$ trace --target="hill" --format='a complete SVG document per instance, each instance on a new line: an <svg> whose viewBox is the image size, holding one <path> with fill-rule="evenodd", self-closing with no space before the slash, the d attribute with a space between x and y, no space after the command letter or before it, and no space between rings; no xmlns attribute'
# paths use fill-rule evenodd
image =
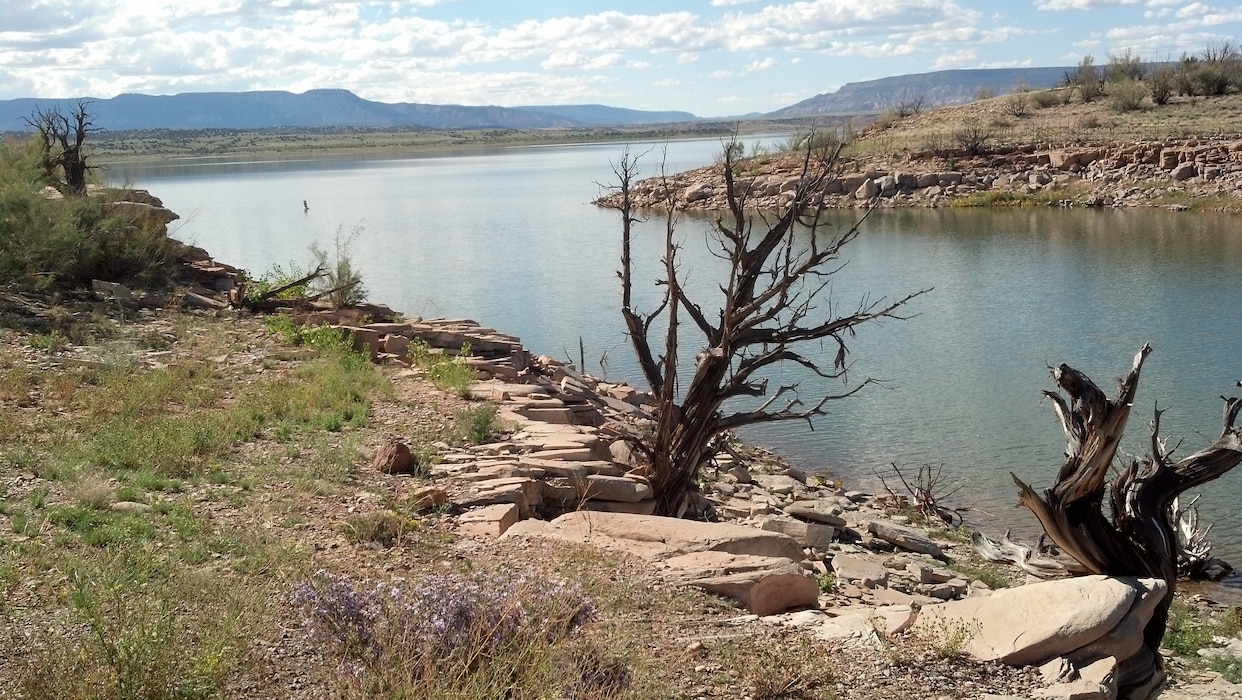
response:
<svg viewBox="0 0 1242 700"><path fill-rule="evenodd" d="M495 106L438 105L415 103L385 103L366 100L344 89L317 89L298 94L282 91L188 93L160 96L127 93L110 99L89 99L97 127L112 131L155 129L241 129L353 127L357 128L506 129L564 128L588 125L652 123L696 120L694 115L683 112L648 112L595 105L508 108ZM58 106L64 112L77 103L77 99L20 98L0 101L0 131L21 131L27 128L23 120L37 109Z"/></svg>
<svg viewBox="0 0 1242 700"><path fill-rule="evenodd" d="M877 113L921 100L924 107L958 105L976 100L981 91L997 94L1008 93L1021 84L1033 89L1050 88L1061 82L1066 73L1076 69L1069 67L1044 67L1037 68L949 70L889 77L873 80L846 84L835 92L821 94L767 114L767 118L784 118Z"/></svg>

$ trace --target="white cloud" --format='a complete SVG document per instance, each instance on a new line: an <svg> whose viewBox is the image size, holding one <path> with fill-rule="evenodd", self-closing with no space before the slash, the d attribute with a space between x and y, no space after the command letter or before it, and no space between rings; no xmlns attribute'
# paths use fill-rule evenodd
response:
<svg viewBox="0 0 1242 700"><path fill-rule="evenodd" d="M1139 4L1143 0L1035 0L1035 7L1040 10L1058 11L1067 10L1085 10Z"/></svg>

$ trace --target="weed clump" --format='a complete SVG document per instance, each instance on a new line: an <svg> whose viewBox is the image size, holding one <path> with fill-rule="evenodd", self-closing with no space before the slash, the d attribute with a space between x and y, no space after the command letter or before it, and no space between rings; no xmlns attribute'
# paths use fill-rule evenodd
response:
<svg viewBox="0 0 1242 700"><path fill-rule="evenodd" d="M628 686L628 672L619 664L599 664L598 653L568 643L595 615L595 606L575 584L524 579L496 580L484 574L433 574L411 587L362 580L321 570L297 587L291 601L303 612L310 641L335 658L348 695L358 697L494 697L488 694L522 687L532 691L560 677L580 691L588 684L594 697L613 695ZM577 667L590 660L591 668Z"/></svg>

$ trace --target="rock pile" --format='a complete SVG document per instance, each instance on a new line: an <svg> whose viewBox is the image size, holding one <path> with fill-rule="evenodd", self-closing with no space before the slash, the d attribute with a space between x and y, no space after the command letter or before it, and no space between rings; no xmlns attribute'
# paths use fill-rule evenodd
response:
<svg viewBox="0 0 1242 700"><path fill-rule="evenodd" d="M824 189L829 207L892 206L943 206L955 198L986 192L1025 194L1065 188L1065 205L1110 206L1144 206L1173 192L1242 197L1242 141L1230 140L1169 141L1062 148L1028 146L995 150L982 157L951 157L931 152L911 152L903 165L855 162L845 165L845 172L826 181ZM725 184L716 165L643 181L634 184L634 203L640 207L664 208L670 199L683 209L726 210ZM748 160L749 170L735 178L735 188L747 194L747 206L756 209L777 209L788 205L798 184L800 163L794 159L771 158ZM618 194L610 194L597 202L615 205Z"/></svg>

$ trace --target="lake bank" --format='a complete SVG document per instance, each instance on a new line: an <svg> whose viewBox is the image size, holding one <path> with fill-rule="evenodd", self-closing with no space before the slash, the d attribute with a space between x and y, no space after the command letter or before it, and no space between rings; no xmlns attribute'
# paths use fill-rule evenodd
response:
<svg viewBox="0 0 1242 700"><path fill-rule="evenodd" d="M1186 139L1155 142L1122 142L1053 146L1032 144L992 148L978 154L949 148L909 152L902 161L841 155L823 189L827 206L836 208L965 207L1005 207L1031 205L1098 208L1138 207L1233 212L1242 212L1242 139ZM666 209L671 201L677 208L700 211L727 211L724 177L715 165L637 181L632 189L637 207ZM794 154L752 156L738 161L734 181L737 192L747 192L747 208L774 210L787 205L802 174L802 158ZM597 203L615 207L619 196L614 193L600 198Z"/></svg>

